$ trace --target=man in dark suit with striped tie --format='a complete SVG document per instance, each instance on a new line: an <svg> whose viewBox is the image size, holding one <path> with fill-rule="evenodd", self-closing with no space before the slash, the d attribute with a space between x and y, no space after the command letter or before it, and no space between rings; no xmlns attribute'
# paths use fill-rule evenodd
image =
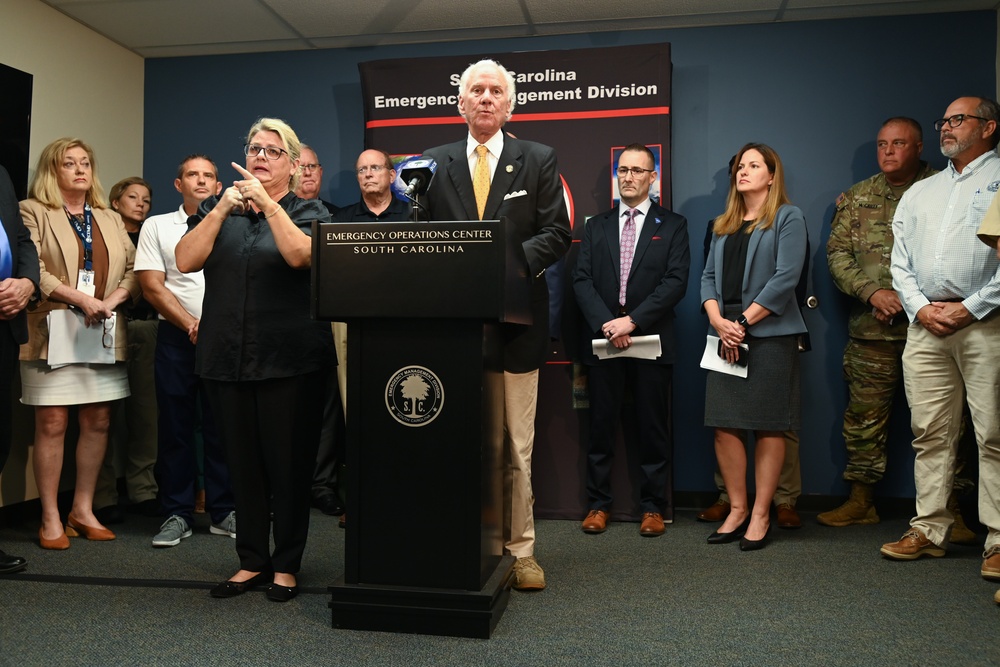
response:
<svg viewBox="0 0 1000 667"><path fill-rule="evenodd" d="M668 504L667 492L672 464L672 369L675 358L672 310L685 294L691 262L686 219L650 201L649 192L657 177L654 154L643 144L631 144L621 152L617 169L620 205L587 221L573 279L575 294L587 327L584 362L589 367L591 430L587 459L587 485L589 511L581 526L586 533L602 533L607 527L612 500L610 482L614 446L626 391L631 389L632 405L628 416L637 423L641 486L640 495L642 518L639 534L651 538L664 533L663 511ZM660 354L654 358L615 357L600 359L591 352L590 339L605 339L609 351L621 353L631 349L634 336L659 336Z"/></svg>

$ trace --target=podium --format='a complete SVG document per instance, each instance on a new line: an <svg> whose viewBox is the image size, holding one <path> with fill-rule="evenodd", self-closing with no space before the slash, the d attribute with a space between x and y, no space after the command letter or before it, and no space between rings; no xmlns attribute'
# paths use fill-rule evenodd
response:
<svg viewBox="0 0 1000 667"><path fill-rule="evenodd" d="M522 248L504 220L437 223L315 223L313 230L312 308L315 319L348 322L347 438L348 508L344 575L329 586L333 627L489 638L507 604L514 558L503 554L503 324L530 324L529 275Z"/></svg>

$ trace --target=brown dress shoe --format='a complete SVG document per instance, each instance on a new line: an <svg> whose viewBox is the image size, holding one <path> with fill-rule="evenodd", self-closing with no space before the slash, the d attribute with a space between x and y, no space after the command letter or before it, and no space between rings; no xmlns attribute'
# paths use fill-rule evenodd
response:
<svg viewBox="0 0 1000 667"><path fill-rule="evenodd" d="M912 528L897 542L883 544L880 552L886 557L898 560L913 560L925 555L942 558L945 554L945 550L932 542L918 529Z"/></svg>
<svg viewBox="0 0 1000 667"><path fill-rule="evenodd" d="M602 510L591 510L583 521L581 526L584 533L597 534L605 532L609 516L607 512Z"/></svg>
<svg viewBox="0 0 1000 667"><path fill-rule="evenodd" d="M730 512L731 506L728 501L718 500L716 503L696 515L697 520L705 522L723 522Z"/></svg>
<svg viewBox="0 0 1000 667"><path fill-rule="evenodd" d="M798 529L802 527L802 520L792 504L784 503L777 506L777 523L779 528L784 529Z"/></svg>
<svg viewBox="0 0 1000 667"><path fill-rule="evenodd" d="M662 535L665 531L665 527L663 519L660 513L648 512L643 515L643 517L640 528L640 535L646 537L653 537Z"/></svg>
<svg viewBox="0 0 1000 667"><path fill-rule="evenodd" d="M983 561L981 569L981 577L992 580L1000 580L1000 545L994 545L983 554Z"/></svg>

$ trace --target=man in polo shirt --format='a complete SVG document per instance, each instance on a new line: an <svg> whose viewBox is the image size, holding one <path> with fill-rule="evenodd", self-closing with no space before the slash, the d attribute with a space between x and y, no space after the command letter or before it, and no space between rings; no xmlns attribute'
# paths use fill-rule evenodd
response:
<svg viewBox="0 0 1000 667"><path fill-rule="evenodd" d="M216 165L205 155L191 155L181 163L174 185L183 198L182 206L174 213L150 217L143 226L136 254L135 267L145 298L160 314L154 366L159 415L158 422L159 451L157 465L161 504L167 518L152 541L153 547L172 547L192 534L197 468L196 464L195 431L200 405L204 454L205 508L211 519L210 533L235 537L236 526L234 500L230 485L229 470L208 403L200 390L200 382L195 373L195 352L204 291L203 272L183 273L177 270L174 247L187 230L187 218L196 212L202 200L221 191Z"/></svg>

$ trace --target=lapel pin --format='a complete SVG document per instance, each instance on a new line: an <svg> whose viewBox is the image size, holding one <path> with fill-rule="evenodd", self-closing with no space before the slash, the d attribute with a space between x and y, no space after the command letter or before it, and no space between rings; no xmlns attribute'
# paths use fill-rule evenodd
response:
<svg viewBox="0 0 1000 667"><path fill-rule="evenodd" d="M513 166L511 165L507 165L505 170L506 170L507 173L512 173L513 171Z"/></svg>

